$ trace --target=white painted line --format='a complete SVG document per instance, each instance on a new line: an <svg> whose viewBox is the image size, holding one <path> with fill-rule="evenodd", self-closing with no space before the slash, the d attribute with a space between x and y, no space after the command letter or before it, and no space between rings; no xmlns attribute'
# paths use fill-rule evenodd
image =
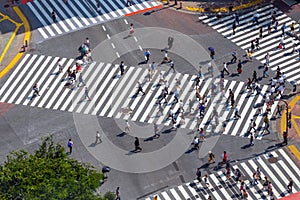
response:
<svg viewBox="0 0 300 200"><path fill-rule="evenodd" d="M102 25L103 30L106 31L106 29L104 25Z"/></svg>
<svg viewBox="0 0 300 200"><path fill-rule="evenodd" d="M177 194L176 190L172 188L173 189L170 189L171 194L172 194L175 199L176 200L182 200L178 194Z"/></svg>
<svg viewBox="0 0 300 200"><path fill-rule="evenodd" d="M139 48L142 52L144 50L142 48L139 44Z"/></svg>
<svg viewBox="0 0 300 200"><path fill-rule="evenodd" d="M116 52L117 57L120 58L120 56L118 52Z"/></svg>
<svg viewBox="0 0 300 200"><path fill-rule="evenodd" d="M110 39L109 33L108 35L107 33L107 38Z"/></svg>
<svg viewBox="0 0 300 200"><path fill-rule="evenodd" d="M114 43L111 43L113 49L115 49L115 47Z"/></svg>
<svg viewBox="0 0 300 200"><path fill-rule="evenodd" d="M128 23L126 19L124 19L125 24L128 25Z"/></svg>
<svg viewBox="0 0 300 200"><path fill-rule="evenodd" d="M138 42L137 38L134 36L135 43L136 42Z"/></svg>

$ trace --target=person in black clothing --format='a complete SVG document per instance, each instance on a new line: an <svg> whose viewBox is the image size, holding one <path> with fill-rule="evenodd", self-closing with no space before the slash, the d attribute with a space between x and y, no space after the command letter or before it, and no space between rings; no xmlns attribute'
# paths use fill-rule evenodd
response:
<svg viewBox="0 0 300 200"><path fill-rule="evenodd" d="M201 170L200 168L197 168L196 177L197 175L197 179L200 183L202 181L201 178L202 175Z"/></svg>
<svg viewBox="0 0 300 200"><path fill-rule="evenodd" d="M232 55L231 63L235 63L237 60L237 54L235 50L234 52L233 50Z"/></svg>
<svg viewBox="0 0 300 200"><path fill-rule="evenodd" d="M141 149L138 137L135 137L135 141L134 142L135 148L134 152L141 151L142 151L142 147Z"/></svg>
<svg viewBox="0 0 300 200"><path fill-rule="evenodd" d="M121 76L124 75L124 70L125 72L124 67L124 62L122 60L119 66L121 74Z"/></svg>
<svg viewBox="0 0 300 200"><path fill-rule="evenodd" d="M252 76L252 82L258 82L257 73L254 69Z"/></svg>
<svg viewBox="0 0 300 200"><path fill-rule="evenodd" d="M289 182L287 186L289 192L292 193L293 181L290 177Z"/></svg>
<svg viewBox="0 0 300 200"><path fill-rule="evenodd" d="M142 94L145 95L145 92L143 90L142 85L139 81L138 83L138 90L136 94L137 96L139 93L140 92L144 93Z"/></svg>
<svg viewBox="0 0 300 200"><path fill-rule="evenodd" d="M51 14L53 21L54 23L56 20L56 14L54 9Z"/></svg>

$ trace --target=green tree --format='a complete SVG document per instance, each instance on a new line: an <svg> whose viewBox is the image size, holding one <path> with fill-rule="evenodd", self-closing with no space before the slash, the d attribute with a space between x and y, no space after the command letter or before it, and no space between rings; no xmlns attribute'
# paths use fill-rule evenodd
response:
<svg viewBox="0 0 300 200"><path fill-rule="evenodd" d="M98 200L107 199L96 194L96 190L100 187L101 181L104 177L102 173L98 172L92 165L86 163L82 163L67 156L65 148L59 144L54 144L52 136L47 136L43 141L38 150L31 154L24 150L12 152L7 156L7 160L4 164L0 166L0 199L29 199L33 200L37 199L62 200L66 200L71 199L78 200L82 199L87 200Z"/></svg>

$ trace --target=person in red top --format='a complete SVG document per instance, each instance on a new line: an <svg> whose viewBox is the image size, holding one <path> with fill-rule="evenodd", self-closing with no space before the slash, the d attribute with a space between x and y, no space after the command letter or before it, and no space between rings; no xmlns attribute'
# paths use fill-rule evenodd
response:
<svg viewBox="0 0 300 200"><path fill-rule="evenodd" d="M223 154L223 162L224 164L227 163L228 159L228 156L226 151L224 151Z"/></svg>

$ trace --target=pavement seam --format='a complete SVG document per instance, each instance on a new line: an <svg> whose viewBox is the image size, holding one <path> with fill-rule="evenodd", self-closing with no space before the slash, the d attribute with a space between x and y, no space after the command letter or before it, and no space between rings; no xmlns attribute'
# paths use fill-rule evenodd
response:
<svg viewBox="0 0 300 200"><path fill-rule="evenodd" d="M30 26L28 21L24 15L18 7L14 6L13 9L22 21L22 25L24 25L25 31L24 36L23 43L24 45L26 40L28 45L29 44L30 38ZM12 60L0 73L0 79L14 67L14 66L19 60L22 56L25 51L25 49L24 48L24 52L20 52L16 54L16 55ZM19 27L17 24L17 28L14 32L13 35L15 36L17 32L21 26L21 24L19 24ZM11 39L12 39L15 37L12 38L11 36L10 42L9 40L8 47L9 47L12 41ZM1 61L3 59L0 59L0 63Z"/></svg>

